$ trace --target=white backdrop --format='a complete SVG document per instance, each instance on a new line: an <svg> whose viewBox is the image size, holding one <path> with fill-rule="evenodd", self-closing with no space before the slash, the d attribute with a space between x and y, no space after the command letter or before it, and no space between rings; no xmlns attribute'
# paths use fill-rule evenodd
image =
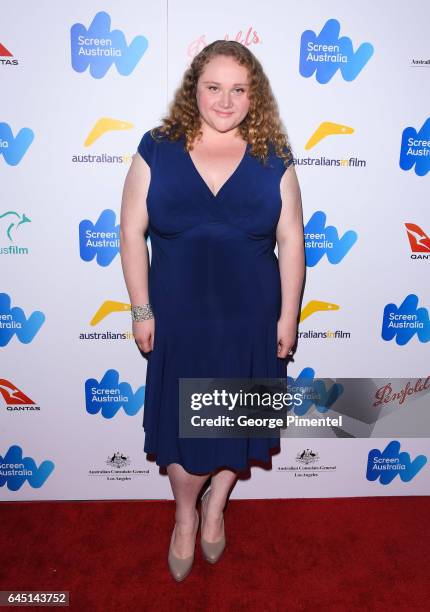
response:
<svg viewBox="0 0 430 612"><path fill-rule="evenodd" d="M246 44L260 59L270 79L293 148L308 232L316 232L314 214L321 210L340 237L350 230L357 240L334 264L329 253L308 247L306 256L323 255L316 265L308 265L303 307L313 300L324 302L299 325L303 335L288 373L295 378L307 367L318 377L424 377L428 376L430 291L428 279L430 244L413 254L404 223L412 223L430 233L429 197L430 133L428 33L430 7L425 0L347 3L333 0L297 2L290 0L201 2L196 0L97 2L78 0L72 3L43 0L32 6L22 0L3 6L0 27L0 189L0 245L1 261L0 314L0 497L5 500L172 498L168 480L143 452L144 434L142 427L146 365L131 336L129 301L114 237L112 247L88 248L80 231L81 222L100 231L118 232L122 187L131 158L144 131L158 124L190 60L207 43L228 37ZM365 478L369 452L376 448L382 452L392 439L283 439L281 453L273 457L273 470L253 467L252 478L240 480L232 495L238 498L314 497L429 494L430 482L428 462L408 483L397 476L387 485ZM421 330L404 343L381 338L384 308L389 303L398 308L408 296L417 296L422 319ZM335 26L339 22L341 40L332 32L315 39L317 43L340 46L341 62L319 61L317 73L304 74L307 53L301 47L302 33ZM400 162L403 131L408 127L416 130L419 150L412 168ZM125 402L91 405L92 389L107 375L101 386L125 396ZM399 439L411 459L429 452L428 438ZM87 69L79 69L78 49L91 49L98 53L117 48L117 55L92 55ZM321 128L325 136L309 147L310 139L325 121L336 125ZM103 211L113 211L111 226L98 219ZM305 337L328 330L342 337ZM321 82L328 65L337 68L327 82ZM107 306L94 325L93 317L108 300L117 304ZM360 64L358 48L363 44L367 57ZM75 25L81 23L82 45L78 43ZM400 311L407 314L417 312L407 304ZM120 48L123 36L127 46L137 37L130 49ZM348 160L340 165L328 165L330 160Z"/></svg>

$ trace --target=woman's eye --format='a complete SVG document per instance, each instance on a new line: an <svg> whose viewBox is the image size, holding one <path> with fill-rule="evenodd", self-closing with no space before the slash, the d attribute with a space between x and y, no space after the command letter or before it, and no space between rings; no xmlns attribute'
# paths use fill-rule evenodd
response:
<svg viewBox="0 0 430 612"><path fill-rule="evenodd" d="M212 90L217 89L217 87L215 86L209 86L209 89Z"/></svg>
<svg viewBox="0 0 430 612"><path fill-rule="evenodd" d="M245 90L242 88L236 88L235 91L243 93Z"/></svg>

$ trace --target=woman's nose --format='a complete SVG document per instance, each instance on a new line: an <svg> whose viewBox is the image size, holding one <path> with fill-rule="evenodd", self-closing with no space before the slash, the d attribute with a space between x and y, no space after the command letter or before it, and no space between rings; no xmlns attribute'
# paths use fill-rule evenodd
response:
<svg viewBox="0 0 430 612"><path fill-rule="evenodd" d="M220 105L224 108L229 108L227 107L231 106L231 100L230 93L228 92L223 92L221 95Z"/></svg>

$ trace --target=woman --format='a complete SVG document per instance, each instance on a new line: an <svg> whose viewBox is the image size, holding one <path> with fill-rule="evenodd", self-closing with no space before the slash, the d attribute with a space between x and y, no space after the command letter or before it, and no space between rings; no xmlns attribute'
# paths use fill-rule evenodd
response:
<svg viewBox="0 0 430 612"><path fill-rule="evenodd" d="M144 413L145 451L155 455L157 464L166 467L176 504L175 522L167 560L174 579L183 580L192 568L199 517L195 503L204 484L211 477L211 484L202 499L201 545L206 560L215 563L225 547L224 507L240 471L246 469L250 460L269 461L272 449L279 447L279 438L215 439L183 438L179 436L178 378L249 377L286 377L286 362L296 342L299 305L304 275L304 242L300 190L287 140L268 81L258 60L246 47L234 41L216 41L203 49L193 60L161 126L143 134L125 181L121 211L121 260L132 307L133 333L137 344L148 359ZM151 244L151 266L144 235L148 225ZM277 241L278 259L273 251Z"/></svg>

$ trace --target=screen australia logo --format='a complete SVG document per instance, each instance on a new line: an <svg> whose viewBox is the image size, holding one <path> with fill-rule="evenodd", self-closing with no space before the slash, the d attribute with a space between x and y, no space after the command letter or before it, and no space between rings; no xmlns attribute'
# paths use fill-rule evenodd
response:
<svg viewBox="0 0 430 612"><path fill-rule="evenodd" d="M23 457L23 452L20 446L14 445L9 448L4 457L0 455L0 487L5 486L12 491L18 491L26 481L32 488L39 488L43 485L54 469L54 463L49 460L45 460L37 467L35 460L30 457Z"/></svg>
<svg viewBox="0 0 430 612"><path fill-rule="evenodd" d="M396 440L390 442L382 452L378 449L373 449L369 452L368 457L366 475L367 480L372 481L379 481L382 485L387 485L392 482L398 474L402 482L408 482L412 480L424 466L428 458L424 455L418 455L412 462L409 452L400 452L400 442Z"/></svg>
<svg viewBox="0 0 430 612"><path fill-rule="evenodd" d="M406 171L410 170L414 167L416 176L424 176L429 172L430 168L430 116L418 131L413 127L409 126L403 130L401 143L400 158L399 162L400 168Z"/></svg>
<svg viewBox="0 0 430 612"><path fill-rule="evenodd" d="M302 416L308 413L314 407L318 413L325 413L329 411L343 393L344 389L343 385L339 383L335 383L331 385L327 385L325 380L315 378L315 369L308 367L302 370L296 379L290 376L287 377L287 387L290 394L299 393L302 399L301 403L293 406L292 410L296 416Z"/></svg>
<svg viewBox="0 0 430 612"><path fill-rule="evenodd" d="M357 240L358 236L356 232L352 230L348 230L340 238L337 228L333 226L326 226L326 214L322 211L316 211L307 223L304 229L305 242L306 264L309 268L318 264L325 254L330 264L338 264L345 257Z"/></svg>
<svg viewBox="0 0 430 612"><path fill-rule="evenodd" d="M374 50L372 44L365 42L361 43L358 49L354 52L352 40L346 36L340 37L340 23L335 19L329 19L318 34L311 30L306 30L301 37L299 70L301 75L309 79L315 72L317 82L324 84L328 83L338 69L345 81L353 81L363 69L373 54Z"/></svg>
<svg viewBox="0 0 430 612"><path fill-rule="evenodd" d="M424 307L418 307L418 296L414 294L409 294L398 307L395 303L388 303L384 309L381 335L383 340L390 341L394 339L398 345L406 345L416 333L419 341L424 343L430 341L430 322L428 310Z"/></svg>
<svg viewBox="0 0 430 612"><path fill-rule="evenodd" d="M11 127L7 123L3 122L0 125L0 153L8 165L15 166L19 164L32 143L34 139L34 132L28 127L21 128L14 137Z"/></svg>
<svg viewBox="0 0 430 612"><path fill-rule="evenodd" d="M128 382L119 382L119 372L111 368L105 373L100 381L94 378L86 379L85 386L86 410L89 414L95 415L98 414L107 419L111 419L122 409L126 415L133 416L137 414L144 404L145 390L145 386L141 386L134 393L131 386Z"/></svg>
<svg viewBox="0 0 430 612"><path fill-rule="evenodd" d="M27 344L31 342L40 329L46 318L43 312L39 311L34 311L27 317L23 309L17 306L11 307L11 299L9 295L5 293L0 293L0 347L6 346L15 334L20 343Z"/></svg>
<svg viewBox="0 0 430 612"><path fill-rule="evenodd" d="M120 225L116 223L116 215L114 211L109 209L103 210L95 224L91 220L87 219L82 220L79 225L79 238L80 256L83 261L89 262L95 259L97 264L103 267L108 266L113 260L119 252L120 244Z"/></svg>
<svg viewBox="0 0 430 612"><path fill-rule="evenodd" d="M75 23L71 28L71 54L72 68L78 72L85 72L89 66L90 76L99 79L105 76L110 67L114 64L119 74L126 76L131 74L143 56L148 47L148 39L142 35L136 35L128 46L123 32L119 29L111 30L111 19L108 13L101 11L96 14L88 29L81 23Z"/></svg>

